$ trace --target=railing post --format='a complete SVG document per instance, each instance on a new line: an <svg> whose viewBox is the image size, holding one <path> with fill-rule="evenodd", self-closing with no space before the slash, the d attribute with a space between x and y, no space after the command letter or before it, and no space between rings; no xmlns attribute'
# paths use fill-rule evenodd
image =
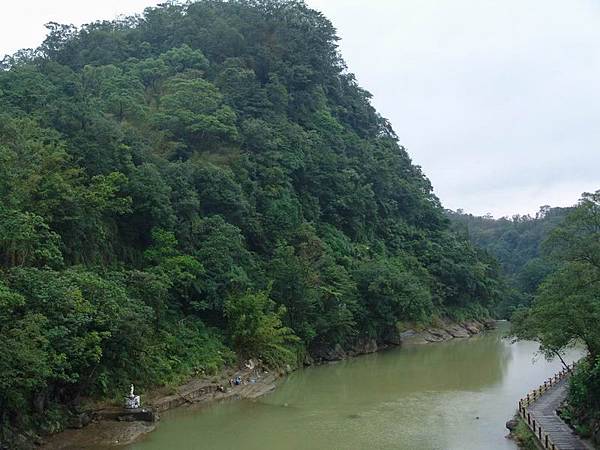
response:
<svg viewBox="0 0 600 450"><path fill-rule="evenodd" d="M548 448L549 445L548 440L548 434L546 434L545 437L545 448Z"/></svg>

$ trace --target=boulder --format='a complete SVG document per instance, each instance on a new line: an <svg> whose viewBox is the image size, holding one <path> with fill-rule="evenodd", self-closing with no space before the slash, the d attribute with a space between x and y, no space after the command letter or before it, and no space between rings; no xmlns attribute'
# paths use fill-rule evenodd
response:
<svg viewBox="0 0 600 450"><path fill-rule="evenodd" d="M506 428L510 431L512 432L517 428L518 424L518 420L516 419L512 419L506 422Z"/></svg>

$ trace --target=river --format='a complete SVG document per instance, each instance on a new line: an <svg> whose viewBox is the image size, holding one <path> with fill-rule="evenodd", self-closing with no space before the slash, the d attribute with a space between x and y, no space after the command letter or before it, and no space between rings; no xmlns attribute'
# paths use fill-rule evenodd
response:
<svg viewBox="0 0 600 450"><path fill-rule="evenodd" d="M517 399L560 369L560 361L547 361L536 354L537 344L530 342L512 343L502 337L507 327L502 324L498 329L467 339L455 339L445 343L405 346L340 362L298 370L282 381L274 392L255 401L230 401L199 409L182 408L165 413L157 430L128 448L134 450L174 449L250 450L291 449L295 450L324 449L474 449L516 449L515 444L506 438L505 422L515 413ZM569 362L579 358L578 351L566 356Z"/></svg>

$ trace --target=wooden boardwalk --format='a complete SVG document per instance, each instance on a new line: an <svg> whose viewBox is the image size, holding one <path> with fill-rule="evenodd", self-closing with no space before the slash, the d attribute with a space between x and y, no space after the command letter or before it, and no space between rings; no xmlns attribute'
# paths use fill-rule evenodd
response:
<svg viewBox="0 0 600 450"><path fill-rule="evenodd" d="M528 408L531 415L535 420L537 424L549 438L556 448L562 450L586 450L591 449L578 436L574 434L570 427L564 422L560 418L556 413L556 411L567 396L568 384L568 379L562 379L547 391Z"/></svg>
<svg viewBox="0 0 600 450"><path fill-rule="evenodd" d="M579 438L565 422L561 420L556 411L567 396L568 390L568 380L570 372L565 369L548 380L541 386L519 402L519 414L536 436L544 449L557 450L593 450L593 447Z"/></svg>

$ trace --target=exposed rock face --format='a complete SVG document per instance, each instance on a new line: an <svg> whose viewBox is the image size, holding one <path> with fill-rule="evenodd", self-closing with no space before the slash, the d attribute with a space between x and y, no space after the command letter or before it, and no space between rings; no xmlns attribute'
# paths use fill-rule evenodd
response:
<svg viewBox="0 0 600 450"><path fill-rule="evenodd" d="M399 334L400 340L402 344L410 343L413 344L420 344L434 342L441 342L456 338L466 338L479 333L487 329L495 328L495 321L489 320L484 323L475 320L462 323L463 324L449 323L443 324L439 327L432 327L422 331L417 331L410 329Z"/></svg>
<svg viewBox="0 0 600 450"><path fill-rule="evenodd" d="M304 360L303 362L304 366L309 366L314 364L314 360L312 356L308 353L306 353L305 357L304 355Z"/></svg>
<svg viewBox="0 0 600 450"><path fill-rule="evenodd" d="M316 349L313 354L314 359L318 361L335 361L345 359L347 356L347 354L340 344L337 344L333 347L324 347Z"/></svg>
<svg viewBox="0 0 600 450"><path fill-rule="evenodd" d="M466 338L470 336L469 332L463 327L459 325L455 324L457 325L452 325L446 328L446 331L454 338Z"/></svg>
<svg viewBox="0 0 600 450"><path fill-rule="evenodd" d="M410 329L400 333L400 336L401 342L406 340L416 335L418 333L414 330Z"/></svg>
<svg viewBox="0 0 600 450"><path fill-rule="evenodd" d="M378 351L379 347L375 339L369 338L360 338L353 344L352 350L354 354L364 354L373 353Z"/></svg>
<svg viewBox="0 0 600 450"><path fill-rule="evenodd" d="M472 335L473 335L480 333L484 328L485 330L485 325L477 321L469 321L462 324L462 326Z"/></svg>
<svg viewBox="0 0 600 450"><path fill-rule="evenodd" d="M363 337L357 338L352 344L345 349L338 344L333 347L321 347L312 350L311 355L305 358L305 365L309 365L315 362L324 362L341 360L353 356L375 352L384 348L388 345L419 344L448 341L454 338L466 338L479 333L484 330L495 327L495 322L490 320L483 323L475 320L465 322L461 324L451 323L443 323L438 327L431 327L421 331L410 329L400 332L396 330L390 330L378 343L375 339Z"/></svg>
<svg viewBox="0 0 600 450"><path fill-rule="evenodd" d="M428 328L423 334L424 339L429 342L439 342L448 340L452 339L452 335L447 332L446 330L438 328Z"/></svg>
<svg viewBox="0 0 600 450"><path fill-rule="evenodd" d="M358 337L346 350L339 344L337 344L333 347L322 347L313 350L311 361L324 361L326 362L342 360L354 356L376 352L385 347L385 344L379 345L375 339L364 337Z"/></svg>
<svg viewBox="0 0 600 450"><path fill-rule="evenodd" d="M484 321L484 325L486 329L495 329L497 325L497 321L496 321L492 319L488 319Z"/></svg>

